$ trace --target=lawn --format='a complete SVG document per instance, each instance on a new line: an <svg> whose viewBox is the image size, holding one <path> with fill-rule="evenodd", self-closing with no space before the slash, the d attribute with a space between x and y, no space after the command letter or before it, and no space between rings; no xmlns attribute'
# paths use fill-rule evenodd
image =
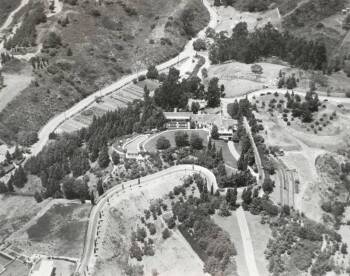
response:
<svg viewBox="0 0 350 276"><path fill-rule="evenodd" d="M7 269L0 275L3 276L21 276L28 275L30 268L30 267L26 265L21 262L16 260L5 268Z"/></svg>
<svg viewBox="0 0 350 276"><path fill-rule="evenodd" d="M222 149L223 156L225 164L226 165L235 168L237 168L237 161L232 155L230 151L226 142L221 140L215 140L214 142L217 150Z"/></svg>
<svg viewBox="0 0 350 276"><path fill-rule="evenodd" d="M237 265L237 271L239 275L249 275L247 266L244 253L243 242L241 236L240 230L235 212L233 212L231 216L227 217L223 217L218 215L218 214L213 215L212 218L216 224L222 228L224 230L229 233L231 241L234 243L237 252L237 256L235 258Z"/></svg>
<svg viewBox="0 0 350 276"><path fill-rule="evenodd" d="M205 130L169 130L157 134L151 137L144 143L144 147L146 151L153 152L157 151L156 144L158 139L162 136L166 138L170 141L171 147L175 147L176 146L175 141L175 133L178 131L182 131L187 133L190 139L192 133L196 133L197 134L203 139L204 145L206 145L208 141L208 138L209 132Z"/></svg>
<svg viewBox="0 0 350 276"><path fill-rule="evenodd" d="M54 205L30 227L27 230L28 239L31 244L30 246L32 250L46 254L60 255L74 257L80 257L85 237L85 228L86 230L91 205L87 204L73 203L68 203L66 204L56 204Z"/></svg>
<svg viewBox="0 0 350 276"><path fill-rule="evenodd" d="M264 252L266 249L268 241L271 236L271 230L268 224L261 224L260 221L261 217L252 215L250 212L245 212L246 217L250 233L251 234L253 247L258 270L259 270L260 276L269 276L268 267L268 262L265 258Z"/></svg>

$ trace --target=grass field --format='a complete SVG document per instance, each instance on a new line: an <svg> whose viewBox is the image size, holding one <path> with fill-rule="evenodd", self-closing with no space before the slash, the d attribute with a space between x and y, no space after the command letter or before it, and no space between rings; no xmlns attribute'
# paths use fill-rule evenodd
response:
<svg viewBox="0 0 350 276"><path fill-rule="evenodd" d="M229 233L231 241L234 243L237 252L237 256L235 258L237 265L237 269L238 275L249 275L244 253L243 243L237 219L235 212L233 212L231 216L227 217L223 217L218 215L218 214L213 215L212 218L217 225L219 226L228 233Z"/></svg>
<svg viewBox="0 0 350 276"><path fill-rule="evenodd" d="M249 230L252 238L252 242L254 250L255 260L256 258L257 267L261 276L269 276L270 274L268 271L268 262L265 258L264 250L266 250L268 241L271 237L272 233L270 228L268 224L260 224L261 217L252 215L250 212L245 212L246 217L248 224Z"/></svg>
<svg viewBox="0 0 350 276"><path fill-rule="evenodd" d="M10 196L0 195L0 204L3 208L0 208L0 242L18 230L33 217L34 217L37 212L46 205L48 201L37 204L35 200L32 196ZM25 206L25 208L22 207Z"/></svg>
<svg viewBox="0 0 350 276"><path fill-rule="evenodd" d="M263 67L263 72L261 75L257 75L251 72L251 64L246 64L238 62L231 62L223 64L210 66L208 72L210 78L218 77L220 81L219 82L225 86L225 90L226 98L230 98L244 95L249 92L261 89L265 86L272 87L276 87L278 74L281 69L285 69L285 66L269 63L257 63Z"/></svg>
<svg viewBox="0 0 350 276"><path fill-rule="evenodd" d="M237 161L232 155L229 150L227 143L227 142L220 140L216 140L212 142L214 142L217 150L222 149L223 156L225 164L231 167L236 168L237 168Z"/></svg>
<svg viewBox="0 0 350 276"><path fill-rule="evenodd" d="M23 276L28 275L28 274L30 270L30 266L26 265L21 262L16 260L5 268L7 269L0 275L3 276Z"/></svg>
<svg viewBox="0 0 350 276"><path fill-rule="evenodd" d="M58 203L54 204L36 220L32 220L26 229L20 232L15 236L11 238L11 242L20 248L24 250L25 254L31 254L33 252L50 255L66 256L69 257L79 258L82 250L89 213L91 205L87 204L83 205L79 203Z"/></svg>
<svg viewBox="0 0 350 276"><path fill-rule="evenodd" d="M178 131L182 131L187 133L190 140L191 134L191 133L195 133L199 135L203 140L203 144L206 145L208 142L208 138L209 132L205 130L169 130L157 134L149 138L143 145L143 146L146 151L153 152L157 151L156 144L159 137L163 136L169 140L172 148L176 146L175 141L175 133Z"/></svg>

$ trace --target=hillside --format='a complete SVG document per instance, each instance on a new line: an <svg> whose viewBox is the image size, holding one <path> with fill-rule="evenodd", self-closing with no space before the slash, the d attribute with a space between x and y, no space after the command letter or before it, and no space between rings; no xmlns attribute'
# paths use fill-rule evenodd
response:
<svg viewBox="0 0 350 276"><path fill-rule="evenodd" d="M310 40L317 40L325 42L327 49L329 62L328 71L329 73L335 70L338 70L343 67L343 61L346 57L347 53L350 48L348 30L343 28L343 22L348 14L342 12L344 8L349 7L349 1L345 0L276 0L274 1L270 0L248 1L236 0L233 5L238 9L252 11L262 11L273 8L278 8L281 16L283 30L291 33L300 37L306 38Z"/></svg>
<svg viewBox="0 0 350 276"><path fill-rule="evenodd" d="M21 1L19 0L0 0L0 27L5 22L9 14L18 7Z"/></svg>
<svg viewBox="0 0 350 276"><path fill-rule="evenodd" d="M129 1L107 0L96 6L96 1L65 1L62 13L41 21L40 8L41 3L33 4L28 7L23 17L29 24L24 24L16 31L21 34L7 42L6 46L9 50L17 46L26 48L38 45L43 46L40 54L30 61L33 67L35 81L0 112L0 138L8 142L15 140L20 136L20 142L24 141L28 132L37 131L54 115L66 109L93 92L115 81L124 75L137 71L150 65L164 61L177 54L185 44L187 40L206 25L210 16L200 0L181 0L169 1L155 0L145 1L135 0ZM3 67L5 71L11 67L11 62ZM35 22L31 30L27 30L31 22Z"/></svg>

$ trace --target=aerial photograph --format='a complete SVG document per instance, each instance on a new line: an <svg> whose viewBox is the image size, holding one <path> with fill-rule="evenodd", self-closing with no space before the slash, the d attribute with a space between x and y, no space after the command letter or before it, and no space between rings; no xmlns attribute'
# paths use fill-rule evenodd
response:
<svg viewBox="0 0 350 276"><path fill-rule="evenodd" d="M350 0L0 0L0 276L350 276Z"/></svg>

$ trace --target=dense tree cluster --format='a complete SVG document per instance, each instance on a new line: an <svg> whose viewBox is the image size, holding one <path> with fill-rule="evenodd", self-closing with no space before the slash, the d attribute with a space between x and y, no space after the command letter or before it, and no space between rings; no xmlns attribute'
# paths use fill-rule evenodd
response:
<svg viewBox="0 0 350 276"><path fill-rule="evenodd" d="M327 63L327 54L325 45L321 42L308 41L304 39L295 37L287 32L281 33L277 30L269 23L262 28L257 29L249 34L246 22L239 22L234 28L231 37L227 37L223 32L216 36L214 45L210 48L210 60L215 64L233 59L241 62L250 63L256 62L259 58L272 56L276 56L288 62L293 65L306 69L322 70L326 69Z"/></svg>
<svg viewBox="0 0 350 276"><path fill-rule="evenodd" d="M181 232L204 262L205 264L205 271L213 275L224 272L230 261L230 257L236 255L236 250L227 233L226 233L210 219L210 215L218 209L220 204L220 199L214 196L209 196L208 191L206 190L202 190L200 199L191 197L186 202L177 201L173 206L173 213L179 222L180 223L179 228Z"/></svg>
<svg viewBox="0 0 350 276"><path fill-rule="evenodd" d="M288 274L296 269L307 272L311 267L311 276L325 275L327 271L334 270L335 267L331 257L339 250L339 244L341 241L341 236L337 233L329 229L325 226L303 217L293 211L293 213L288 214L285 212L271 225L273 232L273 238L269 240L265 254L266 257L269 261L269 271L274 275ZM327 240L326 247L321 251L324 238ZM286 258L281 256L289 256Z"/></svg>
<svg viewBox="0 0 350 276"><path fill-rule="evenodd" d="M204 86L201 82L201 79L196 76L188 77L190 78L180 80L180 72L174 68L170 68L168 75L164 75L160 74L158 78L162 83L160 87L155 90L154 99L155 103L159 106L163 108L164 110L171 111L175 108L185 109L187 106L189 98L200 99L207 99L209 107L216 107L220 105L220 97L224 97L224 86L219 86L217 77L210 80L208 89L209 90L205 91Z"/></svg>
<svg viewBox="0 0 350 276"><path fill-rule="evenodd" d="M31 157L25 165L25 169L28 173L39 176L45 189L42 196L47 197L53 196L58 198L63 196L60 186L65 176L71 173L76 177L83 175L90 169L91 163L97 160L100 167L104 168L108 166L110 162L110 158L108 152L107 144L111 139L145 129L162 128L164 123L164 117L162 111L155 107L151 99L146 99L146 102L135 102L126 108L117 110L113 112L109 112L98 118L94 117L91 125L87 128L72 134L65 134L56 138L53 142L48 144L37 156ZM142 115L140 120L140 113Z"/></svg>
<svg viewBox="0 0 350 276"><path fill-rule="evenodd" d="M317 93L316 93L312 91L308 91L305 96L304 100L303 102L301 98L299 95L292 93L287 92L285 96L287 100L286 106L287 108L292 110L292 116L295 117L302 118L300 119L304 122L311 122L313 119L312 114L313 112L317 112L319 107L321 103L318 97Z"/></svg>

